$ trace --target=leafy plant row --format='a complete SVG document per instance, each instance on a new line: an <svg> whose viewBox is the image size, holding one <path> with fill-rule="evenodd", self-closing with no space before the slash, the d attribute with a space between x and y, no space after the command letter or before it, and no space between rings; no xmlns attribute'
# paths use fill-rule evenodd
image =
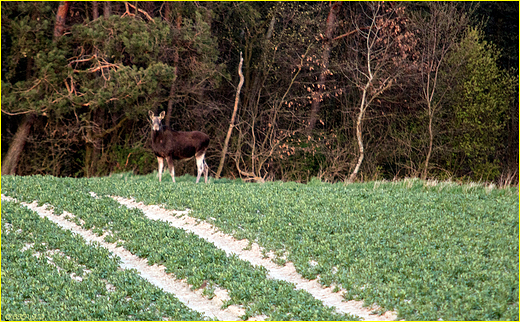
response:
<svg viewBox="0 0 520 322"><path fill-rule="evenodd" d="M134 198L147 204L162 204L165 208L179 209L190 208L192 216L212 222L224 232L256 242L279 255L278 261L283 264L286 258L294 263L299 273L310 279L318 277L324 285L336 284L347 290L345 299L362 299L368 304L376 303L385 309L397 310L400 317L410 320L514 320L518 318L518 191L514 189L496 189L475 185L461 185L410 180L395 183L329 184L314 181L306 185L293 183L270 182L263 184L245 184L239 181L218 180L208 185L195 185L191 177L178 178L178 183L158 182L154 175L144 176L123 175L107 178L83 179L74 183L101 195L108 194Z"/></svg>
<svg viewBox="0 0 520 322"><path fill-rule="evenodd" d="M14 202L2 202L2 320L162 320L166 318L173 320L202 320L203 316L182 304L174 295L164 292L143 279L133 270L119 270L119 258L112 256L109 251L95 244L87 244L81 237L59 227L50 221L42 218L32 211Z"/></svg>
<svg viewBox="0 0 520 322"><path fill-rule="evenodd" d="M249 263L241 260L236 256L227 256L225 252L218 249L213 245L194 235L172 227L165 222L149 220L138 209L127 209L109 197L94 198L88 193L95 190L84 180L36 176L32 177L7 177L3 178L3 193L10 196L26 201L38 200L39 204L50 203L54 208L54 212L59 213L65 210L73 214L75 218L69 218L77 224L98 234L108 233L104 239L108 242L116 242L137 256L148 259L150 265L155 263L165 265L167 273L173 273L178 279L184 279L196 289L205 283L211 286L219 286L228 290L230 298L224 305L241 305L247 310L243 319L260 314L264 314L275 320L356 320L354 316L334 313L334 308L326 307L304 290L295 290L293 285L283 281L268 279L264 267L254 267Z"/></svg>

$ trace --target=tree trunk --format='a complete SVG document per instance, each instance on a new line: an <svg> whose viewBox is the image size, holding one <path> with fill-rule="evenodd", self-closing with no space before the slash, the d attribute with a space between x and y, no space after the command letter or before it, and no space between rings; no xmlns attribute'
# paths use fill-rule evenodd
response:
<svg viewBox="0 0 520 322"><path fill-rule="evenodd" d="M10 145L6 157L2 160L1 175L15 175L18 163L32 125L36 119L36 115L31 113L31 114L26 115L22 123L18 128L14 137Z"/></svg>
<svg viewBox="0 0 520 322"><path fill-rule="evenodd" d="M84 176L88 178L93 176L92 175L92 168L93 162L92 162L94 147L92 143L87 143L86 145L85 152L84 171Z"/></svg>
<svg viewBox="0 0 520 322"><path fill-rule="evenodd" d="M103 109L97 108L88 115L91 115L91 120L89 125L87 129L86 156L85 166L86 170L85 172L85 176L90 177L97 176L99 171L98 166L100 157L103 153L102 151L102 147L104 136L104 132L105 114Z"/></svg>
<svg viewBox="0 0 520 322"><path fill-rule="evenodd" d="M227 152L229 141L234 125L235 120L238 108L238 104L240 95L240 92L244 82L244 77L242 71L243 58L242 57L242 52L240 52L240 62L238 67L238 71L240 79L236 94L234 107L231 119L221 155L220 163L216 175L216 179L219 178L222 171L225 159Z"/></svg>
<svg viewBox="0 0 520 322"><path fill-rule="evenodd" d="M85 149L84 172L84 176L88 178L93 176L93 172L95 152L95 145L93 141L94 134L93 133L93 117L91 111L88 115L89 121L88 119L86 130L86 139L85 137L86 145Z"/></svg>
<svg viewBox="0 0 520 322"><path fill-rule="evenodd" d="M170 3L171 2L167 1L165 2L164 3L165 9L163 19L168 22L171 12L171 8Z"/></svg>
<svg viewBox="0 0 520 322"><path fill-rule="evenodd" d="M506 159L504 166L504 173L506 170L511 173L515 172L518 173L519 147L519 115L518 102L510 105L509 117L509 121L507 126L508 132L507 130L508 135L505 153Z"/></svg>
<svg viewBox="0 0 520 322"><path fill-rule="evenodd" d="M429 147L425 162L424 168L423 170L422 179L425 180L427 179L428 170L430 157L431 157L433 146L433 129L432 125L433 119L433 112L431 106L431 102L428 101L429 123L428 129L429 133Z"/></svg>
<svg viewBox="0 0 520 322"><path fill-rule="evenodd" d="M103 13L104 19L108 19L110 17L111 13L111 5L110 1L105 1L104 4Z"/></svg>
<svg viewBox="0 0 520 322"><path fill-rule="evenodd" d="M62 1L59 6L58 9L56 16L56 20L54 30L54 40L56 40L63 35L65 29L66 17L70 6L70 2L68 1Z"/></svg>
<svg viewBox="0 0 520 322"><path fill-rule="evenodd" d="M349 181L353 183L356 178L358 173L361 165L364 158L364 147L362 137L362 122L367 106L366 97L368 86L371 83L369 82L363 91L362 98L360 106L360 110L358 116L356 124L356 133L359 149L359 155L357 163L354 170L349 177Z"/></svg>
<svg viewBox="0 0 520 322"><path fill-rule="evenodd" d="M262 83L264 80L264 73L262 68L258 68L255 73L254 80L250 89L245 92L243 105L248 107L248 110L257 110L258 106L258 97L260 94ZM271 38L274 30L274 26L276 21L276 16L274 13L265 37L262 41L264 48L267 48L268 42ZM262 53L262 65L260 66L265 66L266 56L267 55L264 50ZM252 114L256 117L256 112ZM246 88L247 90L247 83Z"/></svg>
<svg viewBox="0 0 520 322"><path fill-rule="evenodd" d="M93 16L92 20L95 20L99 18L99 10L98 1L93 1L92 4L92 10Z"/></svg>
<svg viewBox="0 0 520 322"><path fill-rule="evenodd" d="M323 66L319 78L318 86L317 91L312 93L312 100L311 111L309 119L309 123L306 130L307 134L311 133L315 126L320 108L320 104L323 98L323 93L328 72L329 60L332 44L333 39L333 35L335 28L335 20L341 6L341 2L336 2L331 8L328 15L326 23L326 29L324 43L324 47L322 59L323 61Z"/></svg>

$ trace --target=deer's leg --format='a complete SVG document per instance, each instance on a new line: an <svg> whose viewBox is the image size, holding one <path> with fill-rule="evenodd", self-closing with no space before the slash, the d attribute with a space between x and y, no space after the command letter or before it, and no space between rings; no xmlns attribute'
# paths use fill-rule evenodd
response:
<svg viewBox="0 0 520 322"><path fill-rule="evenodd" d="M208 175L209 169L207 164L204 159L204 169L205 183L209 182L208 181Z"/></svg>
<svg viewBox="0 0 520 322"><path fill-rule="evenodd" d="M159 181L160 183L162 178L162 174L164 163L164 158L160 157L157 157L158 163L158 175Z"/></svg>
<svg viewBox="0 0 520 322"><path fill-rule="evenodd" d="M206 166L204 161L205 153L203 153L199 155L196 155L197 172L197 176L196 183L198 183L200 179L201 175L204 171ZM205 181L207 184L207 171L205 174Z"/></svg>
<svg viewBox="0 0 520 322"><path fill-rule="evenodd" d="M173 159L170 157L166 157L167 161L170 172L171 178L172 176L172 180L175 184L175 175L174 170Z"/></svg>

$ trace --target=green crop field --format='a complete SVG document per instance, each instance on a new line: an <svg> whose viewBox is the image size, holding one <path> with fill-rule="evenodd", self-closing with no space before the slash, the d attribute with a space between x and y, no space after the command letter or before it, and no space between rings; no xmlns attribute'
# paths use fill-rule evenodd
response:
<svg viewBox="0 0 520 322"><path fill-rule="evenodd" d="M248 183L223 179L196 185L190 176L179 177L176 184L165 178L160 184L155 175L139 176L123 174L109 177L84 179L58 178L47 176L2 176L2 194L18 201L2 201L2 318L24 316L29 319L130 320L195 320L204 318L200 313L186 307L172 295L151 285L132 270L120 270L117 257L98 245L90 244L23 207L20 202L50 204L55 213L119 246L152 264L164 265L167 272L187 281L195 289L206 287L205 293L209 298L216 287L228 290L229 298L222 307L234 305L244 308L243 319L260 315L272 320L357 320L357 315L339 312L290 283L268 277L267 270L225 252L206 240L162 221L148 219L141 210L125 208L110 196L132 198L147 205L159 205L164 209L190 210L189 216L212 224L222 232L260 245L264 254L275 253L273 260L280 267L291 261L302 277L342 291L345 300L362 300L367 306L377 305L379 314L389 310L395 311L399 320L518 320L518 238L518 188L497 189L479 185L464 185L408 180L397 182L374 182L344 185L323 183L316 180L306 184L287 182ZM110 283L117 291L107 293L106 283ZM37 254L47 253L55 265ZM80 283L71 277L72 273L83 278Z"/></svg>

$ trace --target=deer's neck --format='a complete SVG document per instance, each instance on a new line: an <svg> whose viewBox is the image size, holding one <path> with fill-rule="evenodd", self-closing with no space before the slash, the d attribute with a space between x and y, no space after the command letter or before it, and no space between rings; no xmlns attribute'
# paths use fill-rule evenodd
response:
<svg viewBox="0 0 520 322"><path fill-rule="evenodd" d="M164 132L163 127L162 127L158 130L153 130L152 128L152 134L151 132L152 138L152 140L156 140L154 139L158 137L158 136Z"/></svg>

